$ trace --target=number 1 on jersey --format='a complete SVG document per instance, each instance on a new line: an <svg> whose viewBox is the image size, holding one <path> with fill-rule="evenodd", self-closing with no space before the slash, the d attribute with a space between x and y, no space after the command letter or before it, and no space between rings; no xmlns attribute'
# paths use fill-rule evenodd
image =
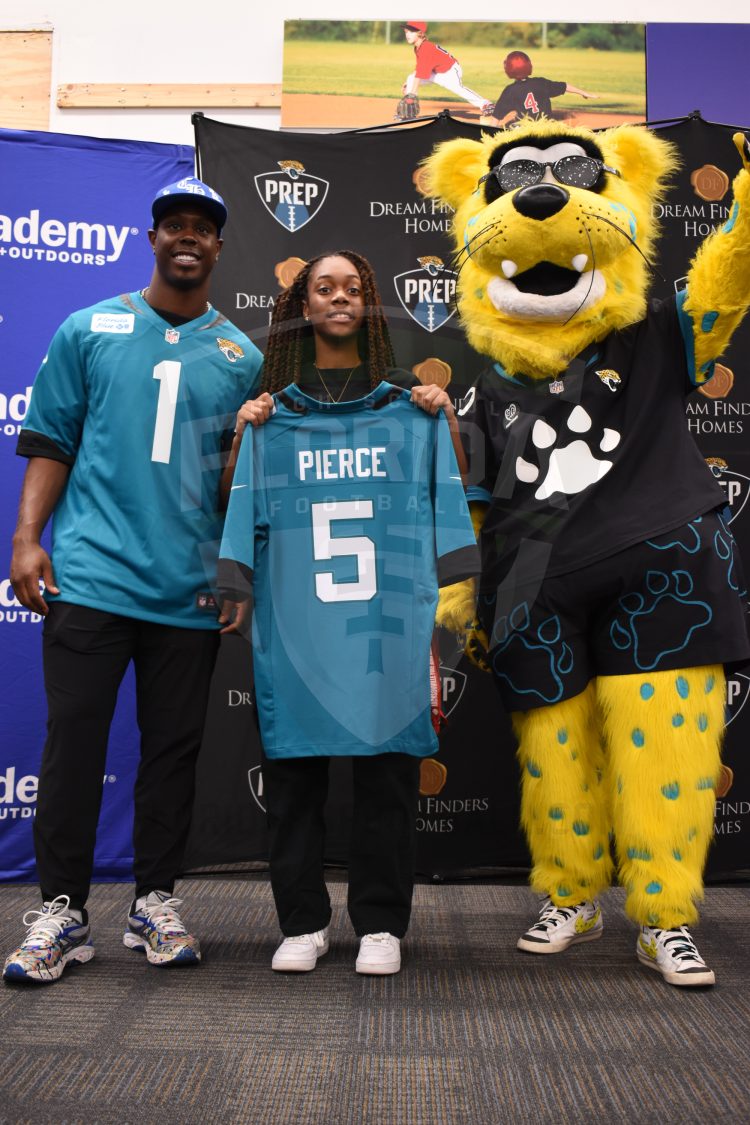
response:
<svg viewBox="0 0 750 1125"><path fill-rule="evenodd" d="M170 460L172 441L181 368L181 362L172 360L165 360L156 365L153 371L153 378L160 382L151 459L151 461L168 464Z"/></svg>

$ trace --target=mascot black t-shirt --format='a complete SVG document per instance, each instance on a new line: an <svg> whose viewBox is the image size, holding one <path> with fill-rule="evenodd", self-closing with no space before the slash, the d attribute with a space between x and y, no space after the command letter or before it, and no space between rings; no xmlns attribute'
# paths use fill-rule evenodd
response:
<svg viewBox="0 0 750 1125"><path fill-rule="evenodd" d="M470 390L459 411L462 433L470 464L469 499L491 503L482 529L483 589L495 588L515 563L529 580L574 571L654 535L673 529L727 501L688 430L683 401L692 390L692 338L689 319L680 312L683 293L676 300L651 302L645 319L588 347L556 379L509 376L499 364L490 364Z"/></svg>

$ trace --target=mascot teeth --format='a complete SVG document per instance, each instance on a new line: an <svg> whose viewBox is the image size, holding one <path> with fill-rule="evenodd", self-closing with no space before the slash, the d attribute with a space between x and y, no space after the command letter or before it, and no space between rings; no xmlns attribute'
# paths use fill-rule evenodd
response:
<svg viewBox="0 0 750 1125"><path fill-rule="evenodd" d="M574 256L571 263L573 267L578 273L582 273L588 263L588 256L584 254L579 254Z"/></svg>
<svg viewBox="0 0 750 1125"><path fill-rule="evenodd" d="M517 273L518 267L513 261L507 259L501 262L501 268L504 275L507 279L511 278Z"/></svg>
<svg viewBox="0 0 750 1125"><path fill-rule="evenodd" d="M601 271L596 270L580 274L574 287L564 293L549 295L522 291L511 281L495 275L487 285L487 293L494 308L505 315L526 319L536 319L552 322L564 321L578 312L585 311L602 298L606 289L606 283Z"/></svg>

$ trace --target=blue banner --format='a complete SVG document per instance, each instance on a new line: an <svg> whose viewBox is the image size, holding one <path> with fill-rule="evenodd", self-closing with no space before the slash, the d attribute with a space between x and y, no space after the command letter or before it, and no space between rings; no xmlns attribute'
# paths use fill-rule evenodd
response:
<svg viewBox="0 0 750 1125"><path fill-rule="evenodd" d="M0 659L0 878L25 880L34 878L32 831L40 759L45 733L46 707L41 670L41 619L23 608L15 598L8 576L11 541L25 461L15 455L16 440L27 412L34 378L54 331L69 313L110 296L147 285L153 265L147 235L151 201L159 188L194 173L194 154L190 146L101 139L61 134L0 130L0 325L0 465L3 483L0 503ZM129 877L132 863L132 791L138 755L138 735L134 712L132 682L128 677L121 692L110 741L95 867L96 879Z"/></svg>

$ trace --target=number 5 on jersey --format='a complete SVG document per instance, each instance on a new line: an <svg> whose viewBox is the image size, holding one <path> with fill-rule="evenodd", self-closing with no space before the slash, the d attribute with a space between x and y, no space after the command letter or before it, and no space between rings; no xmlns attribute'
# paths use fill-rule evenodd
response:
<svg viewBox="0 0 750 1125"><path fill-rule="evenodd" d="M354 581L336 582L332 571L316 572L315 583L317 597L324 603L370 600L377 594L377 586L374 541L367 536L353 536L331 537L331 525L334 520L373 519L373 502L368 500L351 501L332 501L311 504L314 560L321 561L343 556L350 556L356 559L358 578Z"/></svg>

